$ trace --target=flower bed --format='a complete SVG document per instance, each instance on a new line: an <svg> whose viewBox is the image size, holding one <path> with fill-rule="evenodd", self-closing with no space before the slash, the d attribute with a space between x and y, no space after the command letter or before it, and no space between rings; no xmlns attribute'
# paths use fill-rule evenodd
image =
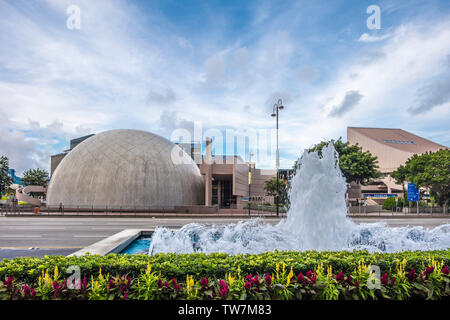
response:
<svg viewBox="0 0 450 320"><path fill-rule="evenodd" d="M68 257L23 258L0 261L0 299L91 299L95 300L120 299L305 299L450 299L449 250L426 252L406 252L391 254L371 254L365 251L345 252L270 252L258 255L194 254L162 254L151 257L145 256L110 255L105 257L96 256ZM81 270L80 282L69 283L63 270L72 265L78 265ZM378 279L369 272L369 265L378 266L381 273Z"/></svg>

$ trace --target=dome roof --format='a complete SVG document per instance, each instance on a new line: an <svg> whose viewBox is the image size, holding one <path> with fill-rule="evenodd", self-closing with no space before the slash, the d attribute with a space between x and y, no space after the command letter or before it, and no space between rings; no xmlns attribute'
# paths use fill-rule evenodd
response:
<svg viewBox="0 0 450 320"><path fill-rule="evenodd" d="M164 138L148 132L136 130L112 130L97 134L87 139L74 148L59 164L51 178L47 196L47 203L51 206L57 206L61 203L66 207L78 207L139 208L170 208L181 205L196 205L204 203L204 181L196 164L181 148Z"/></svg>

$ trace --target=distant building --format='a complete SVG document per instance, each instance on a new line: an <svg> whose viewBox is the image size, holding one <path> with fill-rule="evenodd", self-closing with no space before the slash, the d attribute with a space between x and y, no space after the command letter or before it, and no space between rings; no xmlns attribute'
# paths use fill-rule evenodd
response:
<svg viewBox="0 0 450 320"><path fill-rule="evenodd" d="M201 143L197 142L188 143L184 142L176 142L175 144L177 145L189 155L199 167L202 161L201 148Z"/></svg>
<svg viewBox="0 0 450 320"><path fill-rule="evenodd" d="M90 137L94 135L95 134L92 134L88 135L70 140L70 149L66 150L65 149L62 153L56 154L51 156L50 175L52 176L57 167L66 155L72 150L79 144Z"/></svg>
<svg viewBox="0 0 450 320"><path fill-rule="evenodd" d="M347 127L347 141L352 145L357 144L362 147L363 151L369 151L372 155L377 156L378 160L379 171L382 173L382 177L371 182L369 185L361 187L361 191L365 198L371 198L381 200L394 195L403 195L403 189L401 185L396 184L394 179L389 175L401 165L405 164L406 161L415 154L422 154L429 151L435 152L441 149L446 149L447 147L423 138L401 129L379 128Z"/></svg>
<svg viewBox="0 0 450 320"><path fill-rule="evenodd" d="M206 138L206 149L200 169L201 174L205 176L205 205L216 205L227 208L243 208L247 205L248 201L260 203L268 202L273 203L273 196L268 196L264 188L266 181L273 177L276 177L276 170L270 170L256 169L253 163L244 162L240 156L212 155L212 142L210 138ZM251 171L251 186L249 195L249 166Z"/></svg>

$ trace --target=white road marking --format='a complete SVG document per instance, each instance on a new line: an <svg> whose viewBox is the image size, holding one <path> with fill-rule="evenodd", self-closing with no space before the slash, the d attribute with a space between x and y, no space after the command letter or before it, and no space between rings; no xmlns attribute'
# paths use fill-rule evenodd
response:
<svg viewBox="0 0 450 320"><path fill-rule="evenodd" d="M38 235L9 235L5 236L4 235L0 236L0 238L39 238L42 236Z"/></svg>

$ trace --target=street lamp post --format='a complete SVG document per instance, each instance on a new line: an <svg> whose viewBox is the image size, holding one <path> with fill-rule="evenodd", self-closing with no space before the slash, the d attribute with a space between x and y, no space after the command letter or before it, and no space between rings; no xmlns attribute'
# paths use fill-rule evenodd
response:
<svg viewBox="0 0 450 320"><path fill-rule="evenodd" d="M251 158L254 154L250 152L249 155L249 164L248 181L249 190L248 193L248 214L250 217L250 205L251 187Z"/></svg>
<svg viewBox="0 0 450 320"><path fill-rule="evenodd" d="M272 117L276 117L276 165L277 175L276 196L276 211L278 217L279 215L279 156L278 137L279 123L278 118L279 110L285 109L284 108L282 104L282 100L280 98L277 103L273 105L273 112L271 115Z"/></svg>

